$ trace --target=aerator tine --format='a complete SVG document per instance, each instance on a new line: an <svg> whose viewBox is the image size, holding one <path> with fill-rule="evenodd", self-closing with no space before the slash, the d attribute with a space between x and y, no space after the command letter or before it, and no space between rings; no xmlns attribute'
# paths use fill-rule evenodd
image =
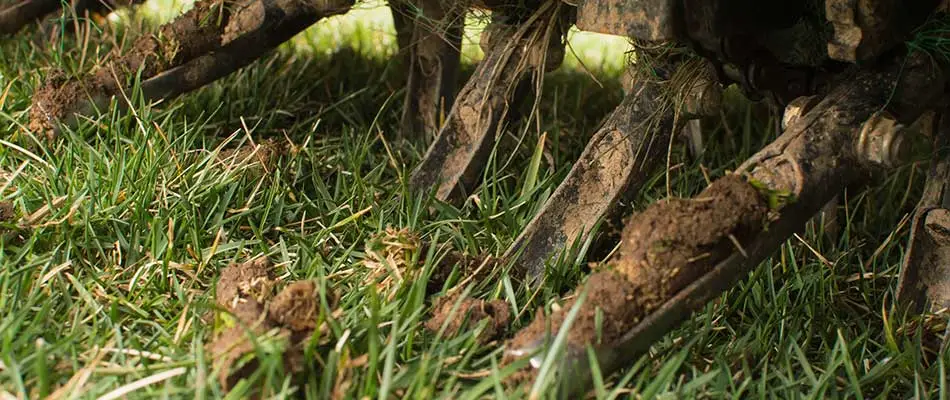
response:
<svg viewBox="0 0 950 400"><path fill-rule="evenodd" d="M940 118L933 136L934 156L927 178L922 198L918 202L911 227L909 242L898 283L897 300L899 304L915 313L936 312L950 307L950 116L944 111ZM947 335L943 339L943 346L947 345Z"/></svg>
<svg viewBox="0 0 950 400"><path fill-rule="evenodd" d="M406 138L422 137L429 139L436 137L441 126L441 122L452 107L456 96L464 23L465 9L457 2L447 2L435 0L420 0L415 2L403 1L393 1L390 5L401 51L408 60L409 71L400 130L400 135Z"/></svg>
<svg viewBox="0 0 950 400"><path fill-rule="evenodd" d="M856 72L830 91L814 108L793 122L780 137L742 164L737 171L717 180L693 199L666 199L629 218L617 254L576 291L586 293L582 304L575 297L550 316L539 315L530 325L516 335L506 346L507 362L531 356L528 377L533 375L553 336L566 329L567 344L558 381L568 385L562 393L575 393L590 387L590 369L586 348L591 345L604 377L633 361L655 342L699 308L744 277L756 265L780 247L792 234L799 231L843 188L866 179L872 172L899 164L907 153L886 144L901 136L887 110L901 104L921 104L943 96L943 74L931 64L913 56L906 61L900 59L879 70ZM919 80L933 88L928 92L900 90L903 84ZM576 318L568 327L565 316L578 306ZM917 116L904 113L903 117L912 120ZM887 103L890 93L896 93L891 103Z"/></svg>
<svg viewBox="0 0 950 400"><path fill-rule="evenodd" d="M680 73L688 78L669 75L680 61L667 61L647 72L643 67L632 67L630 73L635 76L632 86L622 102L610 115L593 136L568 175L507 251L504 258L515 259L515 274L536 285L544 275L546 262L575 240L585 241L597 221L604 220L619 227L622 207L664 162L674 133L701 116L718 112L721 99L721 87L708 64L700 59L694 59L680 69ZM678 102L673 99L675 93L683 94L683 99Z"/></svg>
<svg viewBox="0 0 950 400"><path fill-rule="evenodd" d="M23 0L21 1L9 1L0 3L0 37L17 33L30 24L40 20L62 8L63 0ZM83 16L89 14L106 14L120 7L142 2L144 0L113 1L107 0L74 0L69 2L71 10L77 16Z"/></svg>
<svg viewBox="0 0 950 400"><path fill-rule="evenodd" d="M123 91L127 83L137 74L143 79L142 86L143 94L147 102L168 99L210 83L245 66L305 29L320 19L347 12L356 0L339 0L324 2L307 2L296 0L251 0L240 2L213 0L203 0L196 3L193 9L160 28L158 34L140 37L128 52L115 51L110 56L110 61L97 70L78 79L66 77L62 74L53 74L34 96L31 114L30 129L55 137L64 123L68 126L76 123L75 114L84 114L106 106L112 97Z"/></svg>
<svg viewBox="0 0 950 400"><path fill-rule="evenodd" d="M471 191L479 178L495 141L509 118L513 118L518 105L528 90L526 79L533 72L542 73L558 68L564 57L563 37L572 22L573 8L557 0L546 0L534 9L504 7L493 11L492 22L483 33L481 43L485 56L472 77L461 90L438 135L421 162L413 172L410 181L413 188L422 192L436 186L436 199L443 200L462 198Z"/></svg>

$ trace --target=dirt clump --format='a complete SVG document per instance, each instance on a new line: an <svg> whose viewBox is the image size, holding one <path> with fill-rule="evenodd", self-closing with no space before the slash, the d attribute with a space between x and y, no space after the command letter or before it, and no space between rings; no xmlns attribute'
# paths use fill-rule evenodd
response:
<svg viewBox="0 0 950 400"><path fill-rule="evenodd" d="M45 84L39 87L34 93L30 110L29 127L31 131L44 134L49 139L53 139L53 128L56 120L67 116L68 111L82 111L77 109L84 99L87 93L101 93L106 91L98 85L86 88L83 81L69 78L63 71L54 70L47 76Z"/></svg>
<svg viewBox="0 0 950 400"><path fill-rule="evenodd" d="M286 371L293 373L301 371L304 367L303 350L311 335L318 330L317 321L319 317L319 288L314 281L299 281L291 283L275 294L278 282L272 278L272 265L265 257L239 264L233 264L221 271L216 291L216 302L228 312L215 322L221 322L219 333L206 347L213 358L218 374L219 384L227 391L244 378L249 376L259 367L257 362L252 356L246 363L240 363L255 353L254 337L280 340L283 349L281 355Z"/></svg>
<svg viewBox="0 0 950 400"><path fill-rule="evenodd" d="M447 323L445 334L451 337L466 330L473 329L487 319L488 323L478 335L477 340L483 343L501 338L506 334L510 323L512 315L507 303L502 300L487 301L478 299L468 298L459 299L457 294L438 298L434 307L433 315L425 324L425 328L431 332L436 333ZM453 308L460 300L460 304L453 314Z"/></svg>
<svg viewBox="0 0 950 400"><path fill-rule="evenodd" d="M448 319L448 335L455 335L462 329L474 328L477 324L486 319L490 320L487 327L480 333L479 340L489 341L499 338L505 334L511 318L511 312L503 301L487 301L468 298L462 299L459 308L454 316L449 315L459 295L450 293L466 283L483 279L494 270L499 260L490 256L472 256L453 250L444 254L432 268L426 283L426 295L430 296L441 291L449 280L456 277L461 280L457 286L435 301L433 315L424 325L429 331L437 332ZM362 263L369 271L364 278L364 284L373 285L390 300L399 292L402 282L413 282L422 277L425 256L434 244L424 243L412 230L388 228L366 241L365 257Z"/></svg>
<svg viewBox="0 0 950 400"><path fill-rule="evenodd" d="M280 325L288 328L295 332L312 331L317 328L317 319L319 311L319 300L317 296L317 287L315 281L299 281L290 284L274 297L268 308L271 319Z"/></svg>
<svg viewBox="0 0 950 400"><path fill-rule="evenodd" d="M422 249L421 241L417 234L407 229L397 229L388 226L384 231L377 234L366 241L364 248L365 257L361 265L369 271L363 278L363 284L376 286L379 292L384 295L387 300L392 300L396 295L404 282L412 282L417 279L422 269L417 256Z"/></svg>
<svg viewBox="0 0 950 400"><path fill-rule="evenodd" d="M239 264L232 264L222 270L219 279L216 289L216 300L218 304L230 310L234 310L238 304L251 300L262 303L271 297L276 283L271 273L272 266L269 260L265 258L259 258Z"/></svg>
<svg viewBox="0 0 950 400"><path fill-rule="evenodd" d="M583 348L587 343L595 346L613 342L678 292L734 252L744 252L740 244L764 228L769 209L765 200L758 190L738 175L728 175L715 182L696 197L689 199L672 198L661 201L630 218L624 230L619 251L603 269L592 274L585 284L587 295L569 332L568 343L575 348ZM510 347L517 349L530 348L553 332L557 332L577 300L575 296L558 311L547 317L540 315L511 341Z"/></svg>
<svg viewBox="0 0 950 400"><path fill-rule="evenodd" d="M8 201L0 201L0 222L12 222L16 218L16 214L14 206L12 202Z"/></svg>

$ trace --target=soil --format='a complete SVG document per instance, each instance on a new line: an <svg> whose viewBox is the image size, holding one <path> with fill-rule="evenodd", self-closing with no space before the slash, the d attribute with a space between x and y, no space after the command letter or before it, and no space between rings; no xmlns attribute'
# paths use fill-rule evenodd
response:
<svg viewBox="0 0 950 400"><path fill-rule="evenodd" d="M303 347L311 335L316 331L319 308L319 293L316 283L308 280L290 283L275 295L274 290L278 283L272 278L272 264L265 258L259 258L240 264L233 264L221 271L216 291L216 302L235 317L238 323L228 324L206 348L213 358L220 385L227 391L243 378L250 376L258 367L254 359L242 365L237 365L240 360L256 351L250 336L261 336L276 329L277 336L289 342L282 356L286 370L292 373L304 368Z"/></svg>
<svg viewBox="0 0 950 400"><path fill-rule="evenodd" d="M240 264L233 264L222 270L216 289L216 300L218 304L233 312L238 304L251 300L262 303L273 296L274 287L276 283L271 274L272 265L267 258L260 258Z"/></svg>
<svg viewBox="0 0 950 400"><path fill-rule="evenodd" d="M15 209L12 202L8 201L2 201L0 204L0 222L11 222L15 219L16 215Z"/></svg>
<svg viewBox="0 0 950 400"><path fill-rule="evenodd" d="M645 317L678 292L738 249L734 240L739 243L762 230L769 210L765 200L758 190L736 175L729 175L715 182L693 199L669 199L659 202L630 218L624 230L620 250L604 269L593 274L586 283L587 295L579 313L570 330L568 341L573 348L583 348L586 344L599 345L614 342ZM511 341L510 348L528 348L551 332L556 332L577 300L573 298L558 311L547 317L540 315ZM601 322L598 336L598 318ZM597 318L598 310L603 317Z"/></svg>
<svg viewBox="0 0 950 400"><path fill-rule="evenodd" d="M459 300L459 295L452 295L438 299L434 308L434 313L425 324L426 329L434 333L438 332L448 320L448 324L445 334L451 337L464 331L475 328L486 319L490 321L479 334L477 340L483 343L498 339L504 336L507 332L512 316L508 304L501 300L488 301L477 299L467 298L461 299L459 306L453 315L452 309Z"/></svg>
<svg viewBox="0 0 950 400"><path fill-rule="evenodd" d="M77 112L84 112L89 98L94 101L107 98L119 92L119 85L123 85L141 69L141 78L144 80L220 46L221 35L227 22L230 1L197 1L193 8L169 23L162 26L156 34L143 36L137 40L129 51L123 54L115 50L108 56L110 60L102 67L80 79L67 77L62 71L53 71L47 78L45 84L35 92L30 113L30 129L35 132L42 132L51 138L54 134L54 122Z"/></svg>
<svg viewBox="0 0 950 400"><path fill-rule="evenodd" d="M54 138L54 123L58 120L66 117L71 110L75 110L85 98L84 95L87 91L93 93L102 93L106 90L101 87L84 88L83 82L69 78L61 71L55 70L47 76L45 84L41 86L35 91L30 112L29 128L31 131L44 134L49 139Z"/></svg>
<svg viewBox="0 0 950 400"><path fill-rule="evenodd" d="M316 329L319 310L319 300L317 296L317 287L314 281L298 281L287 286L271 301L268 309L271 319L278 324L288 328L295 332L301 332L312 331Z"/></svg>
<svg viewBox="0 0 950 400"><path fill-rule="evenodd" d="M225 45L244 34L256 28L265 21L265 17L266 11L265 6L265 2L259 1L254 1L247 4L241 4L233 14L234 16L226 26L221 38L221 44Z"/></svg>
<svg viewBox="0 0 950 400"><path fill-rule="evenodd" d="M433 270L427 283L426 291L427 295L434 295L443 289L446 283L451 277L454 268L458 268L457 276L461 279L469 279L473 281L481 281L488 277L495 269L500 262L500 259L489 255L472 255L466 254L456 251L450 251L443 257Z"/></svg>

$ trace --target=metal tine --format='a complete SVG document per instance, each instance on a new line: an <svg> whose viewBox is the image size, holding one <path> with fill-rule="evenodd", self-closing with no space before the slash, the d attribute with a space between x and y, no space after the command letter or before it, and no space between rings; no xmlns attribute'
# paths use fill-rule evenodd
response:
<svg viewBox="0 0 950 400"><path fill-rule="evenodd" d="M400 51L407 52L409 73L407 82L403 112L400 125L400 136L407 138L423 137L429 140L437 135L445 114L452 108L456 96L461 57L461 50L465 11L459 3L434 0L420 0L413 2L400 1L389 4L393 15L400 47Z"/></svg>
<svg viewBox="0 0 950 400"><path fill-rule="evenodd" d="M600 310L604 325L603 332L620 332L598 343L572 341L578 321L592 316L580 316L569 329L567 348L558 370L563 395L579 394L591 385L591 377L586 348L592 345L601 372L605 377L636 359L655 342L716 296L733 285L778 248L795 232L801 231L809 219L820 212L823 206L845 186L865 180L872 171L895 166L891 147L878 145L893 137L893 129L879 129L885 106L890 103L890 109L942 97L943 77L932 64L910 61L902 71L901 62L888 64L882 69L858 72L831 91L814 109L792 125L778 138L740 166L736 172L716 181L712 185L741 177L762 195L786 193L791 202L774 206L769 201L768 228L754 223L741 227L746 231L737 239L729 230L715 239L727 252L711 250L711 258L700 260L689 259L679 266L631 264L641 260L638 250L653 248L650 240L662 238L637 236L655 228L636 224L626 227L621 248L609 264L615 268L640 265L642 273L663 275L665 282L635 280L625 280L626 284L639 286L626 288L627 299L643 306L631 312L623 299L613 305L579 304L585 310ZM537 368L551 339L575 303L576 298L549 317L541 315L506 345L507 363L526 356L531 357L530 368ZM577 290L586 293L586 299L617 299L604 285L586 284ZM934 93L893 90L909 80L924 80ZM626 279L615 269L609 268L595 273L588 282L606 282L596 277L610 275ZM731 207L728 201L717 201L718 207ZM707 197L691 201L709 202ZM916 118L904 113L903 118Z"/></svg>
<svg viewBox="0 0 950 400"><path fill-rule="evenodd" d="M933 160L929 170L923 194L916 207L908 243L898 283L897 296L898 303L917 313L936 311L950 307L950 115L944 111L940 118L933 137Z"/></svg>
<svg viewBox="0 0 950 400"><path fill-rule="evenodd" d="M0 36L11 35L21 31L25 26L40 20L60 9L63 4L63 0L27 0L23 1L16 1L9 6L0 5ZM88 13L105 14L113 11L118 7L140 3L145 0L125 0L121 1L99 0L72 0L69 5L73 12L69 17L77 16L82 17Z"/></svg>
<svg viewBox="0 0 950 400"><path fill-rule="evenodd" d="M60 8L61 4L61 0L27 0L23 1L19 1L14 4L0 10L0 36L10 35L18 32L25 26L38 20Z"/></svg>
<svg viewBox="0 0 950 400"><path fill-rule="evenodd" d="M436 188L435 198L439 200L459 199L468 193L477 182L495 140L507 119L512 118L527 89L526 78L533 71L550 71L560 65L564 55L563 37L569 25L570 8L559 1L546 1L526 20L512 22L512 16L501 12L493 13L493 21L483 34L482 45L487 56L477 67L474 75L461 90L437 137L410 178L411 187L420 192Z"/></svg>
<svg viewBox="0 0 950 400"><path fill-rule="evenodd" d="M639 188L660 165L672 139L674 112L673 107L659 107L655 99L661 95L663 85L651 79L641 79L634 82L634 87L593 136L567 176L505 253L503 259L516 259L514 273L535 284L543 277L547 262L574 240L582 242L599 220L615 217L621 203Z"/></svg>
<svg viewBox="0 0 950 400"><path fill-rule="evenodd" d="M234 11L224 29L221 39L206 53L187 57L184 63L161 72L143 81L141 86L144 99L150 101L169 99L204 86L249 64L323 18L347 12L355 0L338 0L318 5L297 0L277 0L273 1L255 0ZM97 93L82 100L73 108L73 112L82 114L97 108L103 109L108 107L113 93ZM61 122L71 127L79 122L77 118L68 118ZM118 101L117 106L123 110L129 105ZM57 131L62 128L57 124L53 127Z"/></svg>
<svg viewBox="0 0 950 400"><path fill-rule="evenodd" d="M711 64L700 62L686 68L700 73L694 80L678 88L679 83L658 80L655 76L671 72L678 62L667 65L657 65L651 73L645 73L642 67L631 67L630 76L635 77L623 101L611 114L594 135L568 175L507 251L504 257L515 259L515 272L523 276L530 282L536 284L543 275L548 261L572 241L584 242L597 222L604 219L615 225L620 225L621 204L628 203L665 159L671 141L682 128L698 121L698 117L718 112L721 102L721 87L714 77ZM668 92L682 90L686 95L682 104L673 104L657 101ZM673 126L678 114L678 123Z"/></svg>
<svg viewBox="0 0 950 400"><path fill-rule="evenodd" d="M252 15L261 16L254 19L254 25L248 29L243 29L231 40L226 40L220 49L196 58L178 67L171 69L143 82L142 88L145 98L151 100L168 99L204 86L249 64L323 18L346 13L355 2L354 0L338 0L317 5L296 0L259 1L252 3ZM243 19L240 13L232 17L232 21Z"/></svg>

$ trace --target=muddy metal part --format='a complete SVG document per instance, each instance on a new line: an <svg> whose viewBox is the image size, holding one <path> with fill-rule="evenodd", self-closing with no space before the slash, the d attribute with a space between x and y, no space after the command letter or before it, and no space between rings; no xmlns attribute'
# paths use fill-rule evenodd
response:
<svg viewBox="0 0 950 400"><path fill-rule="evenodd" d="M674 110L670 102L657 101L666 95L662 83L641 78L634 83L634 88L611 114L590 141L568 175L507 251L504 258L516 260L516 270L531 280L537 280L544 276L546 262L572 242L581 242L599 220L614 217L620 203L626 195L637 192L639 187L662 162L673 132Z"/></svg>
<svg viewBox="0 0 950 400"><path fill-rule="evenodd" d="M564 56L563 36L570 25L571 8L558 1L551 0L544 3L524 20L500 13L493 15L493 22L483 31L482 44L486 57L478 66L473 76L460 92L437 137L411 176L411 185L417 190L426 191L436 187L435 197L440 200L463 197L472 190L481 173L497 137L501 134L507 120L515 115L517 106L529 89L527 79L533 72L541 73L558 68Z"/></svg>
<svg viewBox="0 0 950 400"><path fill-rule="evenodd" d="M4 4L5 8L0 8L0 35L7 35L15 33L21 30L24 26L37 20L59 9L61 2L60 0L33 0L31 1L23 1L8 5Z"/></svg>
<svg viewBox="0 0 950 400"><path fill-rule="evenodd" d="M431 138L437 134L445 115L453 105L457 89L457 82L460 64L460 49L466 9L454 3L447 3L436 0L424 0L413 3L407 2L394 2L390 4L401 50L405 52L409 63L409 75L406 86L405 102L400 129L402 136Z"/></svg>
<svg viewBox="0 0 950 400"><path fill-rule="evenodd" d="M0 36L13 34L18 32L26 26L60 9L64 0L25 0L23 1L13 1L0 3ZM75 15L82 16L88 13L107 13L119 7L126 6L132 3L142 2L141 0L121 1L91 0L75 0L67 2Z"/></svg>
<svg viewBox="0 0 950 400"><path fill-rule="evenodd" d="M884 107L895 87L910 79L922 79L933 85L933 93L910 93L897 90L898 96L931 98L942 95L943 80L939 71L922 67L901 73L900 63L892 63L886 70L859 71L834 89L808 113L796 121L776 140L743 164L736 173L773 191L789 193L794 201L774 211L767 230L745 236L745 240L736 241L732 253L713 259L699 257L669 271L669 281L678 286L668 288L669 297L656 299L634 314L624 311L624 318L609 314L610 308L603 310L604 332L620 329L623 334L615 338L606 338L600 343L572 343L571 337L583 336L585 332L574 332L575 326L569 327L566 355L559 371L565 394L586 389L590 383L590 369L585 349L588 344L594 347L601 373L606 376L639 356L654 342L714 297L731 286L776 249L793 233L802 230L805 223L845 186L867 177L873 166L862 158L855 146L868 121L877 116L876 112ZM549 328L521 331L508 345L506 352L511 358L532 357L531 365L536 369L543 355L543 350L560 327L555 324ZM624 241L611 264L625 265L625 247L651 245ZM588 292L586 298L609 298L609 294L590 293L602 289L596 285L577 290ZM564 322L563 315L570 311L569 305L549 317L539 317ZM581 304L581 315L598 308L598 304ZM650 288L629 288L630 293L649 293ZM668 268L673 266L649 265L645 268ZM611 323L621 326L606 326Z"/></svg>
<svg viewBox="0 0 950 400"><path fill-rule="evenodd" d="M825 12L827 20L831 23L834 29L834 34L828 45L828 54L832 59L849 62L868 60L881 55L898 44L931 13L940 1L934 0L903 1L899 0L825 0Z"/></svg>
<svg viewBox="0 0 950 400"><path fill-rule="evenodd" d="M71 116L107 107L111 98L139 68L145 68L141 87L144 98L149 101L169 99L208 84L247 65L321 19L348 11L355 0L336 0L318 4L289 0L253 0L223 13L224 18L220 25L187 23L187 19L200 17L186 14L163 26L161 38L144 37L137 42L149 50L138 56L134 49L131 57L120 55L107 67L80 80L53 81L35 94L31 111L31 129L48 131L53 137L63 125L71 126L79 121ZM174 43L175 47L168 52L176 55L170 59L162 59L163 43ZM125 103L117 102L118 107L126 107Z"/></svg>
<svg viewBox="0 0 950 400"><path fill-rule="evenodd" d="M582 243L597 222L603 220L619 223L621 207L663 162L674 132L690 125L688 119L718 113L722 99L721 86L708 75L699 78L683 87L673 87L672 80L640 75L635 78L623 101L610 115L599 130L595 133L567 176L506 252L504 257L515 262L515 271L535 284L544 274L547 262L572 243ZM686 93L680 114L680 126L674 127L674 118L677 113L675 101L670 93ZM694 60L702 68L708 70L705 62Z"/></svg>
<svg viewBox="0 0 950 400"><path fill-rule="evenodd" d="M934 145L934 156L922 197L918 203L911 228L909 243L898 284L897 296L898 302L918 312L928 310L935 311L950 307L950 189L950 148L950 115L944 114L940 120Z"/></svg>

